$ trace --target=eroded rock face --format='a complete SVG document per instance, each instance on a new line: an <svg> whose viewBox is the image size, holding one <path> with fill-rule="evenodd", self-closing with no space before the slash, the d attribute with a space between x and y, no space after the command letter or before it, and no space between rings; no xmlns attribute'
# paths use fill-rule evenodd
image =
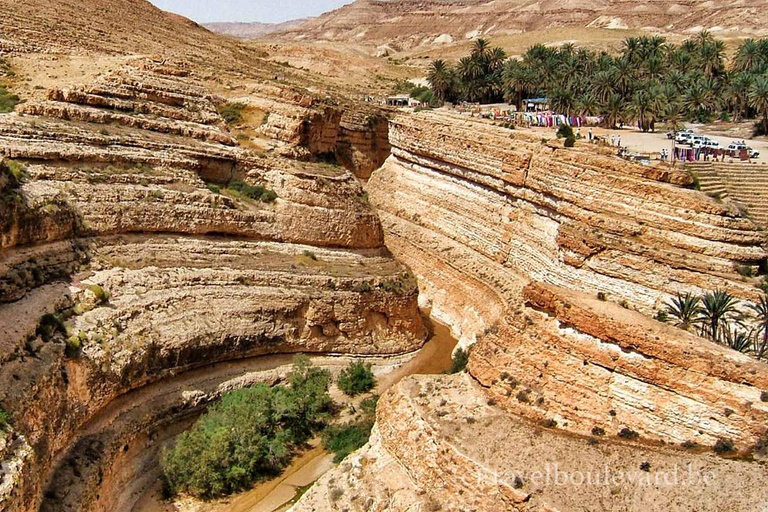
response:
<svg viewBox="0 0 768 512"><path fill-rule="evenodd" d="M768 501L768 495L762 482L766 476L765 466L741 460L728 460L713 454L602 438L596 442L568 435L554 428L545 428L520 417L507 414L490 402L482 388L468 375L407 378L381 398L377 414L377 423L368 445L352 455L314 485L292 511L411 511L434 510L521 511L668 510L672 511L737 509L742 510L762 509Z"/></svg>
<svg viewBox="0 0 768 512"><path fill-rule="evenodd" d="M755 470L764 479L763 466L684 451L680 443L696 443L708 452L718 439L730 439L742 450L750 450L765 433L768 416L765 398L768 370L765 364L649 318L675 292L723 289L751 301L758 293L739 279L735 264L757 264L765 259L765 234L729 207L685 188L691 177L663 168L637 166L591 150L564 150L517 133L443 112L397 117L391 125L392 156L367 184L368 192L383 221L388 247L417 274L424 299L434 315L451 324L471 350L468 375L402 383L382 399L372 442L337 471L329 475L297 505L296 510L610 510L762 508L768 499L753 479L754 494L720 494L723 485ZM720 483L703 490L677 486L665 491L637 486L536 485L520 475L542 464L566 461L570 472L632 471L642 466L671 471L676 463L715 472ZM590 434L610 439L608 448L586 448ZM629 443L618 434L625 438L638 436L642 443Z"/></svg>
<svg viewBox="0 0 768 512"><path fill-rule="evenodd" d="M114 505L108 487L122 478L109 470L127 445L162 422L183 418L222 392L203 378L197 401L175 391L163 394L165 382L204 366L214 372L233 361L301 352L385 357L412 353L422 345L427 334L418 309L416 281L407 268L395 261L383 245L383 230L354 174L339 167L291 161L238 148L214 106L217 100L184 69L139 59L85 87L51 91L47 100L25 105L23 115L0 116L0 153L22 170L20 182L0 172L3 220L0 249L0 404L12 416L12 428L1 435L0 511L108 509ZM274 191L277 199L264 201L225 188L233 179ZM112 414L127 409L139 415L116 430ZM143 403L130 402L150 385L158 391Z"/></svg>

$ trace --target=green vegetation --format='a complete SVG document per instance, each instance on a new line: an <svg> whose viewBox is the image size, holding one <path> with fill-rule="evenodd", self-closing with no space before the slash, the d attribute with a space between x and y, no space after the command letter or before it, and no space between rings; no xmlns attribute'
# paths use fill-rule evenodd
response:
<svg viewBox="0 0 768 512"><path fill-rule="evenodd" d="M624 40L620 54L614 55L579 47L569 43L556 48L538 44L528 49L521 59L508 59L502 48L492 48L486 39L477 39L470 54L453 67L440 60L432 62L427 76L436 100L490 103L507 100L515 103L520 111L524 99L530 97L548 97L553 110L566 115L601 115L607 128L623 123L636 123L645 131L653 131L657 122L663 122L671 129L677 129L684 121L707 122L718 119L762 118L755 128L758 133L768 133L768 39L746 39L726 67L726 45L705 30L678 46L659 36L630 37Z"/></svg>
<svg viewBox="0 0 768 512"><path fill-rule="evenodd" d="M419 101L423 103L427 103L431 104L434 100L434 96L432 91L429 87L425 86L416 86L410 93L410 97Z"/></svg>
<svg viewBox="0 0 768 512"><path fill-rule="evenodd" d="M12 93L2 86L0 86L0 113L8 113L13 111L16 105L20 104L20 99L18 95Z"/></svg>
<svg viewBox="0 0 768 512"><path fill-rule="evenodd" d="M689 293L681 294L669 301L666 306L667 317L672 318L675 326L693 332L714 342L722 344L740 352L762 359L768 356L768 297L764 292L755 303L749 303L743 309L739 300L726 291L718 290L699 297ZM752 310L752 315L745 313L744 309ZM755 327L748 328L749 324Z"/></svg>
<svg viewBox="0 0 768 512"><path fill-rule="evenodd" d="M288 377L288 386L270 387L264 384L226 394L219 403L211 407L190 430L181 434L172 449L163 451L161 462L168 488L171 493L183 492L203 498L211 498L242 490L260 478L277 474L287 465L296 449L318 432L329 418L332 404L328 391L330 376L328 371L314 367L306 357L299 356L295 359L293 368Z"/></svg>
<svg viewBox="0 0 768 512"><path fill-rule="evenodd" d="M51 340L56 334L66 334L66 328L62 316L58 313L49 314L51 313L42 316L40 321L37 326L35 334L47 342Z"/></svg>
<svg viewBox="0 0 768 512"><path fill-rule="evenodd" d="M452 364L450 370L447 372L451 374L456 374L464 371L468 363L469 359L469 355L468 351L462 348L458 348L454 353L452 357Z"/></svg>
<svg viewBox="0 0 768 512"><path fill-rule="evenodd" d="M269 189L262 185L257 185L253 186L239 180L236 180L229 183L225 191L233 195L244 197L249 199L266 203L270 203L276 201L277 195L273 190Z"/></svg>
<svg viewBox="0 0 768 512"><path fill-rule="evenodd" d="M337 381L338 388L349 396L355 396L369 391L375 387L375 378L371 369L371 364L366 364L359 361L349 363L349 366L341 371Z"/></svg>
<svg viewBox="0 0 768 512"><path fill-rule="evenodd" d="M338 426L330 426L325 429L322 434L322 441L325 448L329 451L335 453L334 462L339 463L351 453L359 449L367 443L374 423L375 413L378 397L375 395L362 401L360 407L362 411L362 417L356 422L352 422Z"/></svg>
<svg viewBox="0 0 768 512"><path fill-rule="evenodd" d="M85 332L80 332L78 335L69 337L66 343L65 353L68 358L74 358L79 355L83 345L87 338Z"/></svg>
<svg viewBox="0 0 768 512"><path fill-rule="evenodd" d="M318 261L318 258L314 252L309 250L304 250L302 254L305 257L313 261Z"/></svg>
<svg viewBox="0 0 768 512"><path fill-rule="evenodd" d="M88 290L90 290L96 297L98 304L102 304L106 303L110 299L111 295L106 291L98 284L88 286Z"/></svg>
<svg viewBox="0 0 768 512"><path fill-rule="evenodd" d="M246 107L246 104L237 102L227 102L218 106L218 112L228 125L235 124L243 119L242 112Z"/></svg>
<svg viewBox="0 0 768 512"><path fill-rule="evenodd" d="M629 440L635 440L639 438L640 437L638 433L630 428L624 427L619 431L618 436L621 438Z"/></svg>
<svg viewBox="0 0 768 512"><path fill-rule="evenodd" d="M10 414L1 407L0 408L0 432L6 431L10 426L11 422L11 418Z"/></svg>
<svg viewBox="0 0 768 512"><path fill-rule="evenodd" d="M221 189L218 185L211 183L207 183L206 186L208 190L215 194L219 194L221 193Z"/></svg>

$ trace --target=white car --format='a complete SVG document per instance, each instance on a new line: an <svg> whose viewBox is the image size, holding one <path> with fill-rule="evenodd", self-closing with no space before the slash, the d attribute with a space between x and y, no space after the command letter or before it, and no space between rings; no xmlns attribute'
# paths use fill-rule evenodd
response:
<svg viewBox="0 0 768 512"><path fill-rule="evenodd" d="M689 144L691 140L694 136L692 132L682 132L684 133L679 133L675 139L678 144Z"/></svg>
<svg viewBox="0 0 768 512"><path fill-rule="evenodd" d="M709 139L703 136L694 136L687 142L692 148L697 149L699 149L705 147L706 141Z"/></svg>
<svg viewBox="0 0 768 512"><path fill-rule="evenodd" d="M717 141L713 141L715 140L708 139L705 145L705 147L712 149L716 149L720 148L720 143Z"/></svg>
<svg viewBox="0 0 768 512"><path fill-rule="evenodd" d="M742 150L746 149L748 154L749 158L754 159L759 157L759 152L748 146L743 142L734 142L728 146L727 151L731 152L732 156L739 156L735 153L739 153Z"/></svg>

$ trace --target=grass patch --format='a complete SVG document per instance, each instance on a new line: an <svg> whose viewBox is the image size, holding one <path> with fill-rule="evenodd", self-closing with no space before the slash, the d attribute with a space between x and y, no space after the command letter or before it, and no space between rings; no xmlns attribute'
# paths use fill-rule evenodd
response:
<svg viewBox="0 0 768 512"><path fill-rule="evenodd" d="M322 434L322 441L325 448L329 451L334 453L334 463L339 463L343 460L351 453L361 448L368 442L373 425L373 421L366 421L358 423L348 423L344 425L327 427Z"/></svg>

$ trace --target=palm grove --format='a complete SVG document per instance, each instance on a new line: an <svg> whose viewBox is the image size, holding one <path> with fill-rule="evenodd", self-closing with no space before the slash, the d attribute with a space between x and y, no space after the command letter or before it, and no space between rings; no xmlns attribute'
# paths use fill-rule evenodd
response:
<svg viewBox="0 0 768 512"><path fill-rule="evenodd" d="M658 36L631 37L624 40L620 54L616 56L566 44L558 48L536 45L528 49L521 59L508 59L503 49L491 47L487 40L477 39L470 54L452 66L441 60L432 61L428 73L428 80L437 103L463 101L489 103L508 101L516 104L519 111L526 97L548 97L552 110L565 115L603 116L605 126L614 127L620 123L637 123L645 131L653 130L659 121L674 130L686 121L709 122L719 118L739 120L760 117L755 130L760 134L768 133L768 39L746 39L726 66L726 44L704 31L680 45L675 45Z"/></svg>

